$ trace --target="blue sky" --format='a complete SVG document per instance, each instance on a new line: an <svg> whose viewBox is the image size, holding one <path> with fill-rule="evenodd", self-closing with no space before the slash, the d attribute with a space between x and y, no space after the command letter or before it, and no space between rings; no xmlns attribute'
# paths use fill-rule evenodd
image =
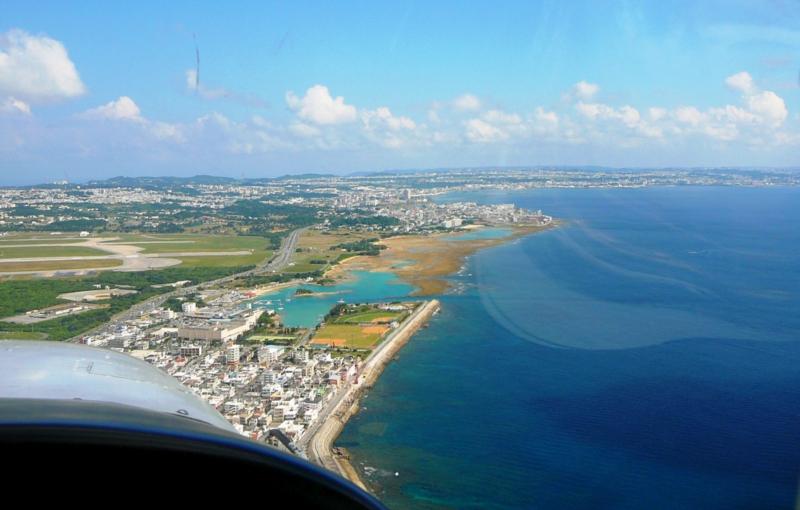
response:
<svg viewBox="0 0 800 510"><path fill-rule="evenodd" d="M800 5L796 2L729 2L692 2L239 2L229 5L194 2L138 2L122 8L105 2L5 2L0 22L0 183L14 184L64 178L77 180L118 175L192 175L198 173L261 176L310 171L341 172L403 168L554 164L629 166L800 166L800 88ZM201 55L199 87L194 79L195 39Z"/></svg>

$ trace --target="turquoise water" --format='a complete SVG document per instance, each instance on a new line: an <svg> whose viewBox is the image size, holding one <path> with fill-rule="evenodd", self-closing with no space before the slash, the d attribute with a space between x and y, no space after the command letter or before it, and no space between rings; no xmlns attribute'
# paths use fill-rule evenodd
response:
<svg viewBox="0 0 800 510"><path fill-rule="evenodd" d="M285 325L292 327L314 327L334 305L340 300L350 303L360 303L376 301L389 301L406 297L413 291L414 287L400 281L391 273L360 271L354 271L348 280L333 286L323 286L308 284L294 286L261 296L256 301L273 308L280 314ZM294 293L300 288L312 290L314 294L297 297ZM273 302L267 305L267 301Z"/></svg>
<svg viewBox="0 0 800 510"><path fill-rule="evenodd" d="M488 227L474 230L464 233L455 234L447 237L447 239L459 241L470 240L495 239L509 236L512 232L512 229L497 227Z"/></svg>
<svg viewBox="0 0 800 510"><path fill-rule="evenodd" d="M686 188L554 190L451 196L446 199L518 204L569 220L566 226L483 251L470 258L467 270L453 278L461 292L442 297L443 311L402 350L397 361L389 365L339 439L390 508L509 508L720 509L793 508L800 468L800 189Z"/></svg>

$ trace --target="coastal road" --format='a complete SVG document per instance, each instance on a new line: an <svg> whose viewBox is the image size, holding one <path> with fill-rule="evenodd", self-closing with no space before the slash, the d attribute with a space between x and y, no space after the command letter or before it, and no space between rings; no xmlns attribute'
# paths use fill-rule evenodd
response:
<svg viewBox="0 0 800 510"><path fill-rule="evenodd" d="M76 342L82 337L102 332L112 327L115 323L134 319L143 313L151 311L161 306L169 298L182 296L194 293L203 288L228 283L239 277L279 271L283 269L288 265L295 250L300 235L307 228L301 228L293 231L283 240L279 249L270 260L259 265L253 269L214 280L203 282L193 286L180 288L148 299L137 304L113 317L110 321L70 339L67 341Z"/></svg>
<svg viewBox="0 0 800 510"><path fill-rule="evenodd" d="M308 446L313 457L320 459L324 458L324 450L328 450L333 440L327 441L329 434L320 432L323 424L340 412L343 401L347 405L351 405L357 396L356 391L368 383L374 372L381 364L385 364L396 351L398 347L394 345L396 340L405 340L419 328L424 320L438 308L438 301L433 300L424 302L414 310L398 328L391 332L365 360L360 370L359 377L365 380L355 384L349 383L345 391L339 391L323 410L315 421L297 442L297 446L302 449Z"/></svg>
<svg viewBox="0 0 800 510"><path fill-rule="evenodd" d="M366 488L356 471L346 459L339 459L333 454L332 445L343 429L353 405L361 396L362 389L370 386L386 365L402 346L439 308L439 301L434 300L423 303L396 329L373 352L362 365L357 383L348 385L343 391L339 391L323 410L317 420L296 443L302 453L312 462L336 473L365 489Z"/></svg>

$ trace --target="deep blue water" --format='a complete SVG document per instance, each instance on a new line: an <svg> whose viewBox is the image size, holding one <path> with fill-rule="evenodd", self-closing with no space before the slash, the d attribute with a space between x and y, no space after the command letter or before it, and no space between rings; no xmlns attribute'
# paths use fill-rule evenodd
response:
<svg viewBox="0 0 800 510"><path fill-rule="evenodd" d="M357 466L370 468L369 480L390 508L488 508L753 509L793 507L800 473L800 189L698 188L655 188L604 190L554 190L450 196L444 199L502 203L514 202L567 220L565 226L475 254L456 281L461 292L443 296L443 311L403 349L364 401L365 408L350 421L338 443L351 451Z"/></svg>

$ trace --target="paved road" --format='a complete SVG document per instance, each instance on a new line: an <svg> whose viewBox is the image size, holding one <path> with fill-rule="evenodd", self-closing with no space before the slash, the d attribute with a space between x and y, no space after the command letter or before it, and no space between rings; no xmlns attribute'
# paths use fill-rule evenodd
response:
<svg viewBox="0 0 800 510"><path fill-rule="evenodd" d="M343 401L348 400L347 404L351 404L357 397L353 391L363 385L363 381L355 384L348 381L347 386L339 390L332 400L328 402L317 418L296 443L302 451L309 447L313 450L312 454L318 459L325 453L319 449L325 444L325 438L316 437L320 427L327 422L330 416L338 414ZM361 367L359 377L369 374L379 362L385 361L386 355L392 348L393 340L399 335L413 333L417 330L409 331L409 327L423 314L430 314L439 305L436 300L424 302L409 315L398 328L392 331L370 354L364 361Z"/></svg>
<svg viewBox="0 0 800 510"><path fill-rule="evenodd" d="M70 339L69 342L77 342L81 336L96 334L109 327L114 323L137 318L141 313L148 312L160 307L167 299L194 293L201 288L218 285L230 282L239 277L260 274L267 272L276 272L284 268L288 265L295 250L299 237L305 228L293 230L284 240L279 249L270 260L259 265L253 269L214 280L203 282L199 284L174 290L148 299L134 305L129 309L118 314L110 321Z"/></svg>

